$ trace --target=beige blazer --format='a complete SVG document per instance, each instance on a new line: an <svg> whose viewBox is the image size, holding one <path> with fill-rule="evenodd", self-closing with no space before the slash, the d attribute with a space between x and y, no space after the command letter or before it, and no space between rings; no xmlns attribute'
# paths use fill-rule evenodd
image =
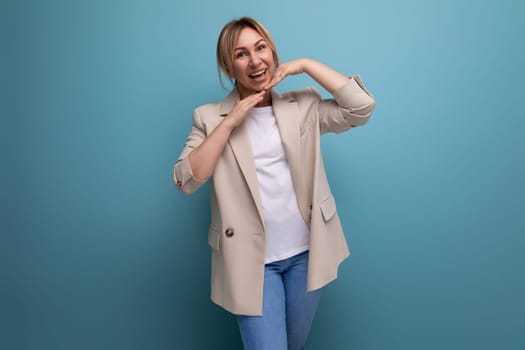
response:
<svg viewBox="0 0 525 350"><path fill-rule="evenodd" d="M280 94L272 91L272 103L288 162L301 214L310 229L310 239L307 290L314 290L320 288L337 277L338 265L350 254L340 222L335 201L328 184L320 149L320 134L327 132L341 132L366 123L374 108L375 102L358 76L354 76L342 87L332 94L335 99L323 100L315 89L311 88ZM208 242L212 249L211 288L211 300L232 313L247 315L262 315L265 245L265 228L256 172L249 136L245 125L241 124L232 133L213 174L211 188L211 222L208 235ZM203 183L193 177L188 156L223 119L232 109L238 96L235 88L221 103L201 106L194 111L192 130L174 167L174 182L181 191L188 194L197 190Z"/></svg>

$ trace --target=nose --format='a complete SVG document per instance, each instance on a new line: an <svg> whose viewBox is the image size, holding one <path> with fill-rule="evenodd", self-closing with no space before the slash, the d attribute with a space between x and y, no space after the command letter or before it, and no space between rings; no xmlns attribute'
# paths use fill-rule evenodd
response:
<svg viewBox="0 0 525 350"><path fill-rule="evenodd" d="M261 62L261 60L257 53L253 53L255 54L250 55L250 64L253 66L258 66Z"/></svg>

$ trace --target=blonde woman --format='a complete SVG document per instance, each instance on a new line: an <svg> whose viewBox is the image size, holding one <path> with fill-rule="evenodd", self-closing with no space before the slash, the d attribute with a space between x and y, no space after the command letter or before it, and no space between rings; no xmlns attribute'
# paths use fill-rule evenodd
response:
<svg viewBox="0 0 525 350"><path fill-rule="evenodd" d="M251 18L245 17L227 23L221 31L217 45L218 69L235 83L232 91L223 101L198 107L194 112L192 130L174 167L174 182L183 193L193 193L211 177L211 222L208 234L208 241L212 249L211 297L214 302L236 315L245 349L302 349L306 342L323 286L336 278L338 266L349 254L333 196L327 181L320 149L320 134L328 132L339 133L366 123L376 104L358 76L348 77L319 62L304 58L280 64L275 45L269 32L262 24ZM316 89L310 88L279 94L272 88L288 76L306 73L332 95L333 99L322 99Z"/></svg>

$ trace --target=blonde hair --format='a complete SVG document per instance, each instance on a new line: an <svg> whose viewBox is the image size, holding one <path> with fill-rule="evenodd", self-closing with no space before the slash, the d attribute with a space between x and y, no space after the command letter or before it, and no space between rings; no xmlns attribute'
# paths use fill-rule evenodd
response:
<svg viewBox="0 0 525 350"><path fill-rule="evenodd" d="M224 26L221 31L218 39L216 52L219 78L221 85L224 87L222 76L223 72L226 76L231 69L233 64L235 44L242 29L248 27L253 29L259 33L264 39L273 53L275 64L279 65L279 58L277 53L275 44L268 30L258 21L250 17L243 17L232 21L231 21ZM231 83L233 81L229 78Z"/></svg>

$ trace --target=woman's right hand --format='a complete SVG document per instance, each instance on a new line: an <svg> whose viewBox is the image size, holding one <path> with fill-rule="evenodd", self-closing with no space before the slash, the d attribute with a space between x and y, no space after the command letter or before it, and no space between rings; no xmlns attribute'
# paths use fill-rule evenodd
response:
<svg viewBox="0 0 525 350"><path fill-rule="evenodd" d="M238 126L243 122L247 115L250 109L254 107L263 100L264 97L268 90L263 90L248 96L241 100L237 100L233 108L224 120L232 130Z"/></svg>
<svg viewBox="0 0 525 350"><path fill-rule="evenodd" d="M209 178L214 173L217 162L223 151L232 131L243 122L247 115L249 110L262 101L268 90L264 90L248 96L241 100L237 100L231 111L215 129L208 135L204 139L201 144L192 151L189 155L190 164L194 178L202 182Z"/></svg>

